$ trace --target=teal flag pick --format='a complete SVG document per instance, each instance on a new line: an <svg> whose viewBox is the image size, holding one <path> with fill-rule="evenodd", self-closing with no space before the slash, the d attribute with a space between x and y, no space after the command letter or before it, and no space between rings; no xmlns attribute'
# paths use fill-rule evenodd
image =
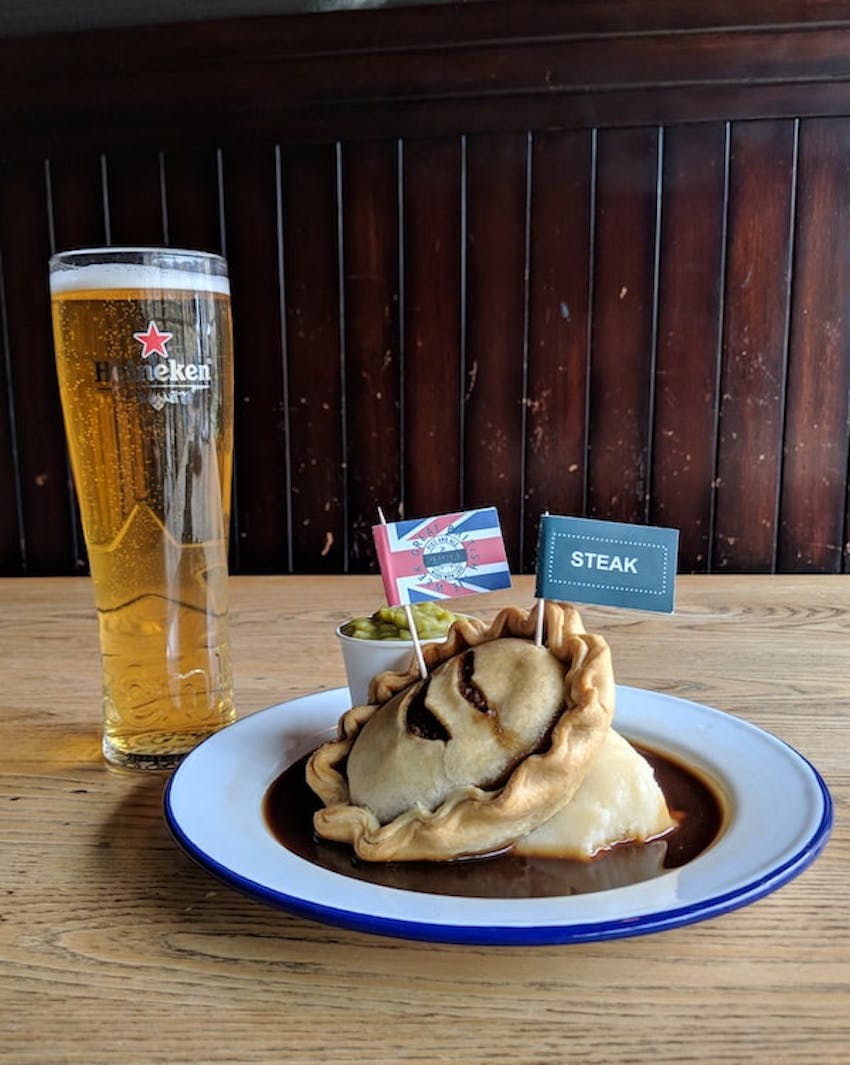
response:
<svg viewBox="0 0 850 1065"><path fill-rule="evenodd" d="M674 609L675 581L678 553L678 530L674 529L545 514L540 519L536 589L536 598L578 602L672 613Z"/></svg>

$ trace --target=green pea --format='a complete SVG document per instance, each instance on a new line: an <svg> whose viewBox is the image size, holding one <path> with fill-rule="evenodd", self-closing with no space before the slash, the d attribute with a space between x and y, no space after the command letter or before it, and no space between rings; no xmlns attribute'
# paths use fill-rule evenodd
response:
<svg viewBox="0 0 850 1065"><path fill-rule="evenodd" d="M409 641L411 636L405 609L399 606L395 607L385 606L380 608L369 617L355 617L342 628L342 632L346 635L361 639ZM415 625L420 639L432 639L444 636L458 616L435 601L411 605Z"/></svg>

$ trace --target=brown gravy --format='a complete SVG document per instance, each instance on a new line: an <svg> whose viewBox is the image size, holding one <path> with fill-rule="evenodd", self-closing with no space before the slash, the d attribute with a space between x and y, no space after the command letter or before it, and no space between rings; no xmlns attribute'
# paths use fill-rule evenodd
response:
<svg viewBox="0 0 850 1065"><path fill-rule="evenodd" d="M306 860L340 874L376 884L413 891L484 898L527 898L580 894L638 883L690 862L716 838L722 823L722 807L712 788L693 771L666 756L635 744L636 749L651 763L670 810L676 812L678 825L662 838L643 844L620 844L589 860L522 857L506 852L486 857L447 862L368 863L358 860L349 846L321 840L313 831L312 814L322 804L305 782L306 756L294 763L273 782L264 797L264 817L271 832L284 847Z"/></svg>

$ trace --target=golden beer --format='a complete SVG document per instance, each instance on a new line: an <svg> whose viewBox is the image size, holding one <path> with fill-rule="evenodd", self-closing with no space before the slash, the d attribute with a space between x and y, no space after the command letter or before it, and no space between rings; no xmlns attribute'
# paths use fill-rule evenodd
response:
<svg viewBox="0 0 850 1065"><path fill-rule="evenodd" d="M126 767L169 768L199 741L234 719L228 624L227 553L232 463L233 384L232 326L226 265L219 257L171 250L108 249L65 253L51 259L51 295L57 368L67 439L99 617L103 680L104 754L109 762Z"/></svg>

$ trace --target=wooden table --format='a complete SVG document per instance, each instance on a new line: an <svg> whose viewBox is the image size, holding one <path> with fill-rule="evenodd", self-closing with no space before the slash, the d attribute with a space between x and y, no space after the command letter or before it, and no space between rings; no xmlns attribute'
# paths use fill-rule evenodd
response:
<svg viewBox="0 0 850 1065"><path fill-rule="evenodd" d="M0 1062L18 1065L346 1062L412 1063L672 1062L847 1063L850 1054L850 577L711 577L680 578L674 617L585 608L585 623L610 639L618 681L694 699L746 718L787 740L820 769L836 802L836 824L825 852L802 876L755 904L701 924L648 936L581 946L484 948L424 944L343 931L277 912L228 889L185 856L170 839L161 814L163 776L126 775L105 769L99 754L99 671L91 587L86 579L16 579L0 581L0 746L2 751L0 897ZM345 681L332 627L350 610L369 611L382 599L374 577L257 577L232 580L234 662L240 714ZM530 605L531 582L519 577L513 590L464 602L484 617L507 601Z"/></svg>

